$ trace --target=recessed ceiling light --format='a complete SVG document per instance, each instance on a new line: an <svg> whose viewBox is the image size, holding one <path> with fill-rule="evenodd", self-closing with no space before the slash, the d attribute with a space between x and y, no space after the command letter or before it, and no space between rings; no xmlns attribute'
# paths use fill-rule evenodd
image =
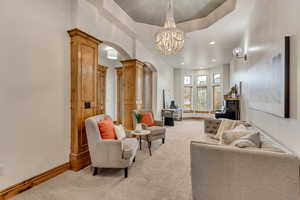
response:
<svg viewBox="0 0 300 200"><path fill-rule="evenodd" d="M213 45L217 44L216 43L215 41L212 41L208 44Z"/></svg>
<svg viewBox="0 0 300 200"><path fill-rule="evenodd" d="M182 62L181 65L184 65L186 63Z"/></svg>
<svg viewBox="0 0 300 200"><path fill-rule="evenodd" d="M212 62L216 62L217 60L216 59L212 59Z"/></svg>

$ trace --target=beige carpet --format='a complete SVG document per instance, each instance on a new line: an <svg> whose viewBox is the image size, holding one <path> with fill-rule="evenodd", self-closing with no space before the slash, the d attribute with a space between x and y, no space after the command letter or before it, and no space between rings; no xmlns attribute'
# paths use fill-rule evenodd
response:
<svg viewBox="0 0 300 200"><path fill-rule="evenodd" d="M166 143L162 146L160 141L154 142L152 147L153 153L151 158L144 142L143 146L143 150L138 152L136 159L136 163L129 169L129 177L126 179L122 178L124 174L123 170L111 169L102 169L97 176L92 176L91 168L89 167L79 172L75 172L69 171L62 174L17 196L12 199L19 200L191 200L190 160L189 149L190 140L199 138L204 124L200 121L185 121L183 122L177 122L175 127L168 128Z"/></svg>

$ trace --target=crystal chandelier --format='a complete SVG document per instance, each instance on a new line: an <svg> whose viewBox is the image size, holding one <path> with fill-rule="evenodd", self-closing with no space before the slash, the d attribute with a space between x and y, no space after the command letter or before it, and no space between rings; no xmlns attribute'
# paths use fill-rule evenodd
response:
<svg viewBox="0 0 300 200"><path fill-rule="evenodd" d="M164 29L155 34L156 44L157 47L163 55L167 55L174 54L178 53L183 47L184 43L184 32L176 28L175 19L174 21L173 5L173 1L169 0L168 5L166 19L164 26Z"/></svg>

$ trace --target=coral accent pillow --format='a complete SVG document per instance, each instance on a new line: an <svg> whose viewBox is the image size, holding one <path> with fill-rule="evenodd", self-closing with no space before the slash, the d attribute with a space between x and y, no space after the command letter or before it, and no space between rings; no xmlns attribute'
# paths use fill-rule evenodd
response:
<svg viewBox="0 0 300 200"><path fill-rule="evenodd" d="M152 113L150 112L145 112L142 117L141 123L145 124L149 126L154 126L155 124L154 120L153 119Z"/></svg>
<svg viewBox="0 0 300 200"><path fill-rule="evenodd" d="M103 119L105 120L101 120L98 124L99 129L100 133L102 139L109 139L113 140L116 139L116 133L115 135L114 125L112 120L108 118Z"/></svg>

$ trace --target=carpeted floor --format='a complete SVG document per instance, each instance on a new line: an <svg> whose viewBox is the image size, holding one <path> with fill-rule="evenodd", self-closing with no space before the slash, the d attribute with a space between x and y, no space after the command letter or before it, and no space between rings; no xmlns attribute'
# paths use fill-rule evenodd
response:
<svg viewBox="0 0 300 200"><path fill-rule="evenodd" d="M182 122L176 122L176 126L168 128L166 142L163 146L160 141L154 142L152 149L153 154L151 158L144 142L143 146L143 150L138 152L135 163L129 170L129 178L123 179L124 171L116 169L102 169L97 176L92 176L91 168L89 167L79 172L68 171L13 198L15 200L191 200L190 160L189 145L192 139L197 139L203 130L203 125L202 121L186 121Z"/></svg>

